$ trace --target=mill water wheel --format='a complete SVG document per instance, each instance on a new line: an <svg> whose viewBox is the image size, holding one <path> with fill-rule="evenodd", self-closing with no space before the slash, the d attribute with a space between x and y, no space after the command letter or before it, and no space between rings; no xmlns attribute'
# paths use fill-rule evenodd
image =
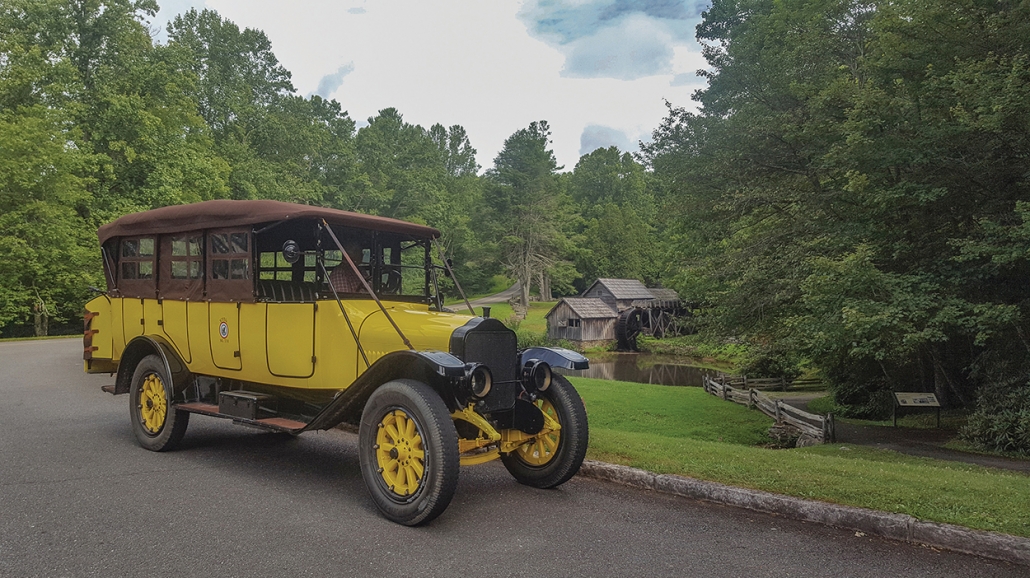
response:
<svg viewBox="0 0 1030 578"><path fill-rule="evenodd" d="M637 351L637 337L640 333L642 328L642 311L638 308L631 308L621 312L615 323L615 334L619 351Z"/></svg>

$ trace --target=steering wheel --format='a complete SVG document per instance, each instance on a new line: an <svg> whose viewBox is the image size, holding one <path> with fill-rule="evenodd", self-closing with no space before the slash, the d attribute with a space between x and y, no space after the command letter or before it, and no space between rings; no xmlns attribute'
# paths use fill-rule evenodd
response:
<svg viewBox="0 0 1030 578"><path fill-rule="evenodd" d="M388 294L397 294L401 293L402 285L402 275L398 266L394 265L389 265L384 268L384 275L386 279L382 286L382 292Z"/></svg>

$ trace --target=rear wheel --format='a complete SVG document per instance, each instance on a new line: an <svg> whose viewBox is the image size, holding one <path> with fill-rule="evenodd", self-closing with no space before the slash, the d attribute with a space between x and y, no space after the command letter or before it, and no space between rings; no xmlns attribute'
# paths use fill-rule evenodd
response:
<svg viewBox="0 0 1030 578"><path fill-rule="evenodd" d="M536 403L543 412L560 424L561 429L557 432L537 436L511 453L501 455L502 463L519 483L539 488L555 487L567 481L577 473L585 457L588 440L588 429L586 413L580 397L570 382L562 376L554 374L547 390L541 393Z"/></svg>
<svg viewBox="0 0 1030 578"><path fill-rule="evenodd" d="M363 411L359 432L359 455L362 475L373 502L388 519L401 524L413 526L429 522L445 510L454 495L459 475L459 458L457 434L444 402L435 391L423 383L411 380L397 380L385 384L372 393Z"/></svg>
<svg viewBox="0 0 1030 578"><path fill-rule="evenodd" d="M133 375L130 392L130 415L133 431L138 441L144 448L154 451L165 451L173 449L182 440L188 425L189 413L176 410L171 406L172 390L172 382L166 374L164 364L158 356L151 355L142 359L137 366Z"/></svg>

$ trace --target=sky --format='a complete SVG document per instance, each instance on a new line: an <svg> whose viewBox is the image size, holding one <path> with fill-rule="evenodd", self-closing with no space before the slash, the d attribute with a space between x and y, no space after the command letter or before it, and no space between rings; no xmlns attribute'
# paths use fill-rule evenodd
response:
<svg viewBox="0 0 1030 578"><path fill-rule="evenodd" d="M667 114L666 102L691 109L690 95L705 84L695 73L706 65L693 34L710 0L431 0L158 0L162 10L151 24L160 31L177 14L192 8L210 8L241 27L264 30L280 63L291 72L294 85L301 95L317 94L337 100L360 127L383 108L396 107L407 122L428 128L435 123L464 126L484 170L491 167L506 138L534 121L546 120L551 127L554 153L565 170L572 170L581 156L600 147L615 146L634 153Z"/></svg>

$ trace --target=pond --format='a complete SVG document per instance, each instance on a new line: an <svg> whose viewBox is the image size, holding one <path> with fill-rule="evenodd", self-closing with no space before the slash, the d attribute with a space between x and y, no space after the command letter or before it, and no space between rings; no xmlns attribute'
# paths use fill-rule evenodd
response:
<svg viewBox="0 0 1030 578"><path fill-rule="evenodd" d="M590 359L590 369L579 371L573 371L558 369L559 373L571 376L654 384L680 386L702 386L703 376L715 377L717 370L689 364L692 360L683 358L676 358L646 354L622 353L605 355L602 359Z"/></svg>

